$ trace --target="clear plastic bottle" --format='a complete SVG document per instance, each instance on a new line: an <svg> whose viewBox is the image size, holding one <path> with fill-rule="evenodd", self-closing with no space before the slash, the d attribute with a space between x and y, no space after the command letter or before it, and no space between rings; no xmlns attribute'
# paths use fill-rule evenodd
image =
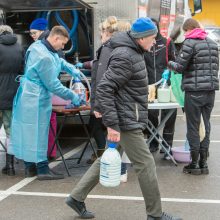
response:
<svg viewBox="0 0 220 220"><path fill-rule="evenodd" d="M190 151L190 147L187 137L184 145L184 150L186 151Z"/></svg>
<svg viewBox="0 0 220 220"><path fill-rule="evenodd" d="M74 82L72 88L73 91L80 96L81 101L81 105L86 105L86 89L82 82L81 81L77 76L74 80Z"/></svg>
<svg viewBox="0 0 220 220"><path fill-rule="evenodd" d="M103 154L101 158L100 165L100 182L103 186L108 187L115 187L119 185L120 184L121 168L121 157L119 153L116 148L117 144L118 143L111 142L107 142L107 149Z"/></svg>

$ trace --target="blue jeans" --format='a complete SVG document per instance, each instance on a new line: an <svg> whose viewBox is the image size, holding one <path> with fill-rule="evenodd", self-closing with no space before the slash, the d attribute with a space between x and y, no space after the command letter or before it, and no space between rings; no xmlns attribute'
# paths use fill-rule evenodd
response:
<svg viewBox="0 0 220 220"><path fill-rule="evenodd" d="M25 167L25 168L30 169L28 168L36 167L38 176L40 174L47 174L49 171L48 161L46 161L48 160L37 163L36 164L32 162L28 162L24 161Z"/></svg>

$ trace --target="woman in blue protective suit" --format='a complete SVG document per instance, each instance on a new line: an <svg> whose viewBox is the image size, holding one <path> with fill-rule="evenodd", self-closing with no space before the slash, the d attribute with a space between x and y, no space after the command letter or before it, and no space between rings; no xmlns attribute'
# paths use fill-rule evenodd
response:
<svg viewBox="0 0 220 220"><path fill-rule="evenodd" d="M58 56L57 51L63 49L69 38L68 32L61 26L54 26L47 39L37 41L30 46L26 52L24 77L22 77L21 82L14 100L11 133L11 138L9 146L9 153L24 161L25 165L25 174L27 178L37 174L38 180L51 180L64 178L64 176L49 169L47 157L49 123L52 109L51 98L52 93L63 98L72 100L72 104L79 105L80 100L78 96L72 91L62 85L58 78L59 73L62 71L66 72L74 76L79 76L79 70Z"/></svg>

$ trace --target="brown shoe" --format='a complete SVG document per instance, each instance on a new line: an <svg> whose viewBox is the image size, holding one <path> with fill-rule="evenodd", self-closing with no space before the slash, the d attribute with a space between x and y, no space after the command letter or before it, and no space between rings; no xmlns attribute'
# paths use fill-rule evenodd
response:
<svg viewBox="0 0 220 220"><path fill-rule="evenodd" d="M95 154L94 153L90 156L92 157L88 160L87 161L88 164L93 164L97 158ZM97 151L97 156L100 157L101 157L105 150L104 149L100 149L98 150Z"/></svg>
<svg viewBox="0 0 220 220"><path fill-rule="evenodd" d="M97 158L95 154L93 153L91 156L91 158L87 160L88 165L89 164L93 164L94 162Z"/></svg>

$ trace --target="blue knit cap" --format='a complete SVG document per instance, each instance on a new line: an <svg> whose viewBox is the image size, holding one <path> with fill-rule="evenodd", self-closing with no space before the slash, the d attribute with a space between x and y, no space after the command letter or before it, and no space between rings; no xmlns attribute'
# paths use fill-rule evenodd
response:
<svg viewBox="0 0 220 220"><path fill-rule="evenodd" d="M146 37L157 34L157 30L158 31L156 26L152 20L150 18L146 17L141 17L143 18L138 18L132 25L131 29L130 34L133 38L141 38Z"/></svg>
<svg viewBox="0 0 220 220"><path fill-rule="evenodd" d="M46 19L42 18L37 18L39 19L35 19L32 23L31 22L30 29L41 30L46 30L47 28L48 23Z"/></svg>

